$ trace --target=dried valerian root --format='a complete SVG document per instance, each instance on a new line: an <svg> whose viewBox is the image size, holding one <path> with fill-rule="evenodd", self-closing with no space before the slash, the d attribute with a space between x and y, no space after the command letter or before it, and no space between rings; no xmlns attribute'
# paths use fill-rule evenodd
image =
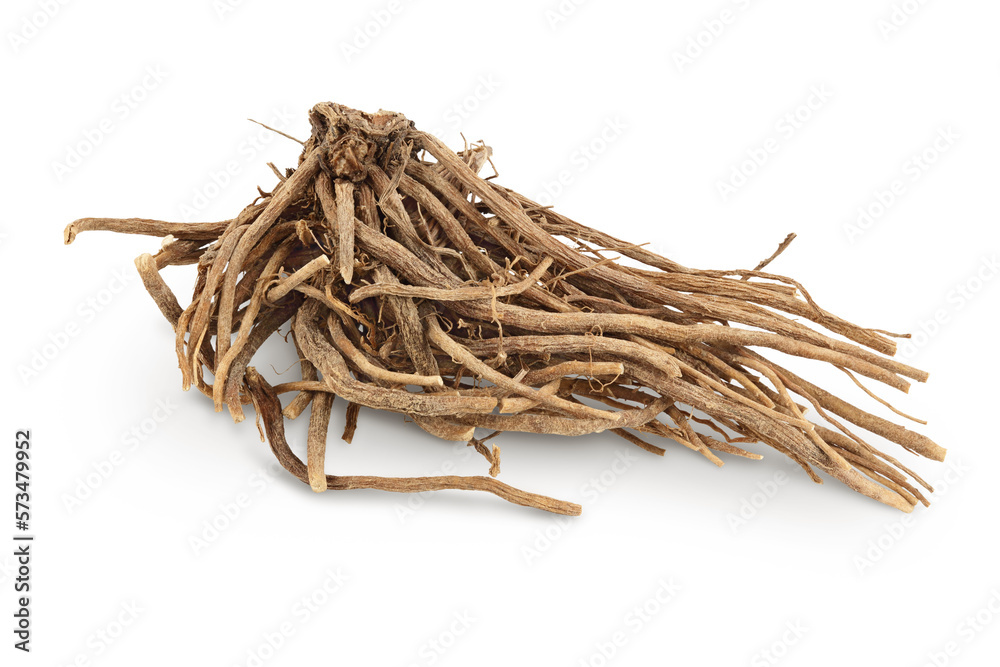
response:
<svg viewBox="0 0 1000 667"><path fill-rule="evenodd" d="M753 270L709 271L691 269L652 252L577 223L477 174L491 158L491 149L479 144L456 153L396 112L369 114L325 102L310 111L312 131L296 167L233 219L214 223L180 224L141 219L81 219L66 227L66 244L82 231L101 230L166 237L162 249L135 261L146 288L173 328L184 389L194 386L239 422L252 402L280 464L315 490L371 488L402 492L454 489L484 490L515 503L563 514L579 514L578 505L520 491L498 481L499 447L487 441L506 431L575 435L608 431L655 455L666 451L647 439L670 438L721 466L725 455L760 459L740 445L761 441L793 459L818 483L820 470L869 497L907 512L926 499L919 487L932 490L922 479L858 435L864 430L931 459L942 461L946 451L925 437L865 411L821 389L759 353L762 348L834 365L862 387L860 375L907 392L910 380L925 381L926 373L894 360L896 334L856 326L820 308L797 281L763 271L793 237ZM489 476L394 478L325 474L327 433L336 395L347 405L346 441L354 436L360 406L402 413L431 435L472 445L489 463ZM301 380L272 386L250 364L262 343L286 324L301 363ZM191 303L183 308L159 274L165 266L197 264L197 278ZM297 417L310 407L305 463L292 452L284 436L284 420ZM628 266L607 255L613 251L635 262ZM804 417L810 407L821 417L818 424ZM476 428L491 432L476 439Z"/></svg>

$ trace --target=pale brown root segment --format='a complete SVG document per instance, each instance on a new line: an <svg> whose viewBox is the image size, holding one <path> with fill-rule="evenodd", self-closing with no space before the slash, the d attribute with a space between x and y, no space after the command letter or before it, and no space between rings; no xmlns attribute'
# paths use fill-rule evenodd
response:
<svg viewBox="0 0 1000 667"><path fill-rule="evenodd" d="M304 145L297 169L278 174L278 184L231 220L208 223L174 223L143 219L80 218L65 228L64 241L71 244L80 232L99 230L164 237L162 250L135 260L144 285L173 329L183 388L195 386L240 421L244 404L253 403L275 455L285 468L316 491L367 488L404 492L456 489L486 491L513 503L568 515L579 514L581 506L518 490L499 481L499 447L484 442L508 431L572 436L607 431L656 456L666 452L647 438L671 439L720 466L727 455L761 458L738 445L761 441L793 459L817 483L820 471L873 499L906 512L927 499L917 486L931 487L893 457L875 448L843 422L933 460L944 460L945 450L927 438L830 394L764 356L768 349L842 369L858 387L857 399L872 400L906 417L860 382L858 374L903 391L927 374L893 359L897 334L857 326L822 309L797 281L763 271L790 245L792 234L752 270L698 271L579 223L478 175L493 153L478 143L457 154L395 112L366 113L324 102L311 110L312 135ZM344 441L353 440L361 407L400 413L437 438L469 442L489 463L489 475L398 478L326 475L325 466L331 414L337 394L345 400ZM294 344L301 376L273 387L250 364L263 342L290 321L285 338ZM159 273L165 266L197 265L194 297L184 309ZM283 420L297 417L310 408L305 463L287 445ZM621 264L608 254L617 252L644 265L642 269ZM806 419L806 408L816 411L818 423ZM476 428L491 431L477 440ZM291 397L282 409L279 394Z"/></svg>

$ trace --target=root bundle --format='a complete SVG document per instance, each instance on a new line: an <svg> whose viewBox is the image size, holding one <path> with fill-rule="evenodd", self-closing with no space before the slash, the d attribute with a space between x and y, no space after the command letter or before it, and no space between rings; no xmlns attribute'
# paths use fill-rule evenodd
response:
<svg viewBox="0 0 1000 667"><path fill-rule="evenodd" d="M833 365L864 387L858 375L906 391L910 380L924 381L927 374L893 359L897 334L859 327L822 309L797 281L764 271L773 256L751 270L696 270L573 221L479 175L492 156L481 143L456 153L396 112L366 113L324 102L310 110L311 131L296 168L276 172L280 181L231 220L209 223L172 223L142 219L84 218L66 227L66 244L82 231L101 230L165 237L161 250L136 259L142 281L173 329L183 388L195 387L241 422L251 402L280 464L315 490L371 488L402 492L454 489L487 491L515 503L564 514L580 514L580 506L516 489L498 481L499 450L492 438L509 431L571 436L608 431L656 456L665 453L656 441L670 439L722 466L724 456L761 458L740 445L762 441L795 461L817 483L819 470L869 497L907 512L924 498L925 481L859 435L875 434L913 453L941 461L946 451L927 438L839 399L760 353L772 350ZM446 440L468 442L484 456L490 475L398 478L325 474L327 431L337 396L348 414L343 439L352 440L361 406L403 414L428 433ZM251 364L260 346L286 324L300 361L302 379L272 386ZM197 276L191 303L183 308L159 273L166 266L196 264ZM284 420L298 418L309 408L306 462L294 454L285 437ZM810 407L822 420L817 424L804 416ZM634 260L628 266L608 253Z"/></svg>

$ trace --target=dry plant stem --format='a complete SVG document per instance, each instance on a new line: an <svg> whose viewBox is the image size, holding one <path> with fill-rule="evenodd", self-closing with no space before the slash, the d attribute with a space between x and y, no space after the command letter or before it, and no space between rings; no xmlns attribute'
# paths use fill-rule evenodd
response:
<svg viewBox="0 0 1000 667"><path fill-rule="evenodd" d="M379 379L391 384L406 386L411 385L431 387L443 387L444 383L441 377L402 373L385 370L376 366L365 358L363 354L351 343L350 339L346 336L338 319L332 316L327 319L332 341L339 351L361 372L373 378Z"/></svg>
<svg viewBox="0 0 1000 667"><path fill-rule="evenodd" d="M193 350L201 346L205 339L204 334L207 330L211 313L210 309L212 296L215 292L221 279L229 257L247 229L247 225L241 225L226 236L216 252L216 256L205 276L200 298L195 298L182 315L177 328L175 346L180 362L184 391L189 389L194 377L199 376L199 371L192 362ZM221 310L217 327L217 356L222 357L228 349L231 326L224 326L222 322L230 322L232 315L232 303L229 310ZM190 337L191 346L187 345Z"/></svg>
<svg viewBox="0 0 1000 667"><path fill-rule="evenodd" d="M354 224L355 216L354 187L352 182L344 180L339 180L335 182L336 202L336 236L338 247L338 263L341 276L345 284L350 284L352 280L354 267Z"/></svg>
<svg viewBox="0 0 1000 667"><path fill-rule="evenodd" d="M345 418L345 427L342 435L342 439L349 444L351 443L356 429L358 416L360 409L360 405L356 403L348 403Z"/></svg>
<svg viewBox="0 0 1000 667"><path fill-rule="evenodd" d="M362 489L366 488L409 493L451 489L486 491L515 504L536 508L563 515L581 515L582 508L577 504L557 500L544 496L518 490L490 477L437 476L433 477L400 478L365 476L341 476L327 475L326 480L326 489L333 490ZM307 467L291 450L286 442L280 403L269 384L251 367L247 373L248 386L267 433L267 438L274 453L283 467L301 480L308 481Z"/></svg>
<svg viewBox="0 0 1000 667"><path fill-rule="evenodd" d="M67 226L64 233L64 244L72 244L79 232L90 231L107 231L131 234L139 234L160 237L172 236L178 239L191 240L213 240L218 238L232 222L231 220L211 223L175 223L136 218L123 219L103 218L81 218Z"/></svg>
<svg viewBox="0 0 1000 667"><path fill-rule="evenodd" d="M605 419L609 421L609 426L618 426L617 422L621 421L621 415L569 402L554 396L546 396L537 390L511 378L491 368L465 348L454 341L442 331L437 321L430 317L426 322L428 338L455 361L462 364L471 371L505 390L533 399L539 404L582 419Z"/></svg>
<svg viewBox="0 0 1000 667"><path fill-rule="evenodd" d="M524 279L514 284L492 289L484 287L473 287L449 289L426 288L407 286L397 283L379 283L355 289L349 297L352 304L369 297L383 295L389 295L445 301L479 300L510 296L520 294L535 285L552 264L551 258L546 258Z"/></svg>
<svg viewBox="0 0 1000 667"><path fill-rule="evenodd" d="M759 272L776 259L781 253L785 251L797 235L793 233L789 233L783 241L779 245L772 255L760 262L752 271ZM748 280L750 276L743 276L740 280Z"/></svg>
<svg viewBox="0 0 1000 667"><path fill-rule="evenodd" d="M784 377L803 389L826 409L858 426L898 444L909 450L936 461L943 461L947 451L928 438L889 421L861 410L801 378L790 371L772 363L772 367Z"/></svg>
<svg viewBox="0 0 1000 667"><path fill-rule="evenodd" d="M326 490L326 478L324 470L326 450L326 441L334 395L326 392L318 392L312 402L307 441L307 467L308 481L313 491L321 492Z"/></svg>
<svg viewBox="0 0 1000 667"><path fill-rule="evenodd" d="M520 397L516 398L505 398L501 399L498 406L498 410L500 414L510 414L524 412L529 410L539 405L539 401L529 398ZM561 385L561 379L555 379L546 384L538 390L538 396L551 396L555 394Z"/></svg>
<svg viewBox="0 0 1000 667"><path fill-rule="evenodd" d="M286 239L275 251L266 264L263 275L258 279L256 288L241 323L236 340L223 352L224 347L217 343L220 357L215 370L216 378L214 394L215 410L221 412L224 403L228 405L235 421L240 423L244 418L241 404L237 394L237 383L243 381L240 375L232 376L230 370L234 362L248 341L255 322L264 304L271 275L275 274L293 249L291 243ZM221 332L217 337L217 341L221 341ZM228 332L224 338L230 338Z"/></svg>
<svg viewBox="0 0 1000 667"><path fill-rule="evenodd" d="M619 362L567 361L544 368L528 372L522 380L526 385L535 386L545 383L554 378L579 375L592 377L601 376L607 376L618 377L624 373L624 366Z"/></svg>
<svg viewBox="0 0 1000 667"><path fill-rule="evenodd" d="M183 311L172 291L162 278L153 256L149 254L142 254L135 260L135 264L144 286L156 305L172 327L176 327L178 321Z"/></svg>
<svg viewBox="0 0 1000 667"><path fill-rule="evenodd" d="M284 278L267 293L267 300L273 303L279 301L291 291L308 279L318 271L330 265L330 259L325 255L320 255L291 275Z"/></svg>
<svg viewBox="0 0 1000 667"><path fill-rule="evenodd" d="M902 412L870 390L849 371L845 368L837 367L843 372L853 381L855 385L862 389L866 394L896 414L907 419L922 425L927 425L926 421L912 416Z"/></svg>
<svg viewBox="0 0 1000 667"><path fill-rule="evenodd" d="M429 376L439 376L439 368L429 343L424 335L417 307L411 298L388 296L385 300L385 306L394 320L405 350L418 373ZM393 273L384 266L380 265L375 267L374 274L381 284L399 284Z"/></svg>
<svg viewBox="0 0 1000 667"><path fill-rule="evenodd" d="M726 456L761 458L737 445L760 441L792 459L817 483L822 472L875 500L907 512L927 500L918 487L928 485L900 462L864 440L872 433L925 457L942 461L946 451L927 438L828 393L766 357L772 350L842 369L867 397L908 418L861 384L860 375L904 391L928 374L893 359L897 334L857 326L822 309L798 281L763 271L790 245L791 234L755 269L697 270L576 222L478 174L491 160L492 150L476 143L457 154L395 112L368 114L326 102L310 111L313 134L304 144L298 167L285 173L272 166L278 182L230 221L190 224L141 219L82 218L67 226L63 239L70 244L80 232L101 230L164 237L160 251L136 259L139 276L172 328L183 388L195 386L240 422L244 405L252 401L280 463L314 490L364 488L411 492L450 488L487 491L512 502L564 514L579 514L579 506L520 491L498 482L499 449L484 442L508 430L571 436L608 431L654 456L666 453L649 438L669 438L720 466ZM489 465L489 477L392 478L325 475L324 466L334 396L345 399L344 441L353 439L361 406L399 413L435 437L472 444ZM285 338L295 346L301 375L273 387L250 365L263 343L290 322ZM166 266L197 265L191 303L183 308L159 274ZM306 463L291 454L282 421L296 417L310 406ZM643 265L626 267L608 253L617 253ZM806 418L806 407L814 408L819 424ZM476 428L490 429L492 435L476 439ZM282 411L278 394L291 398Z"/></svg>

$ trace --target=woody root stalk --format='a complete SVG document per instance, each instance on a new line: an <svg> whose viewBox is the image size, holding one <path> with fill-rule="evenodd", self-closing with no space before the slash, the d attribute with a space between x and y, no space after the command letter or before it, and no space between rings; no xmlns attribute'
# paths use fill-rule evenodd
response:
<svg viewBox="0 0 1000 667"><path fill-rule="evenodd" d="M797 281L764 270L789 242L752 270L696 270L576 222L480 175L492 150L481 143L456 153L397 112L366 113L325 102L310 110L312 131L295 168L276 173L279 182L229 221L203 223L173 223L143 219L83 218L66 227L66 244L85 231L101 230L164 237L162 249L135 260L144 284L174 332L183 389L196 388L239 422L251 403L280 464L315 490L370 488L399 492L457 489L486 491L518 504L574 516L581 506L516 489L499 481L498 435L511 431L574 436L607 431L656 456L666 452L657 442L675 441L721 467L724 457L762 458L742 446L760 441L792 459L817 483L826 475L879 502L909 513L931 488L919 476L869 442L872 435L939 462L946 451L926 437L838 398L769 358L773 351L833 366L849 376L869 398L885 403L863 384L870 379L903 392L928 374L893 359L897 334L857 326L822 309ZM360 406L403 414L424 431L445 440L467 442L485 456L489 475L398 478L326 474L326 448L331 412L338 402L347 413L344 440L353 439ZM251 365L262 344L285 325L300 362L301 379L272 385ZM159 273L175 264L197 267L193 299L182 307ZM294 453L285 437L284 420L298 418L309 408L305 462Z"/></svg>

